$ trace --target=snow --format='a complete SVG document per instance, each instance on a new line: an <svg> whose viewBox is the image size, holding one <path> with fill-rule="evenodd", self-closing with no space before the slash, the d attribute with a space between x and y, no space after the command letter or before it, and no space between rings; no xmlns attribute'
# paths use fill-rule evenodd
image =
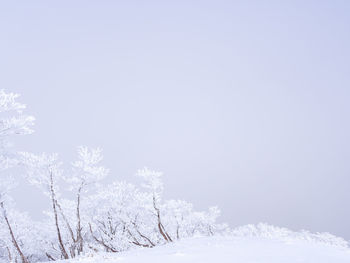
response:
<svg viewBox="0 0 350 263"><path fill-rule="evenodd" d="M350 248L340 245L333 245L326 242L320 242L313 240L308 240L297 237L287 239L283 238L256 236L232 236L225 236L203 237L185 239L174 243L153 248L135 249L130 251L119 253L109 253L86 256L78 259L63 261L59 261L62 263L132 263L142 262L163 263L194 263L198 262L203 263L233 263L296 263L300 262L311 263L350 263Z"/></svg>

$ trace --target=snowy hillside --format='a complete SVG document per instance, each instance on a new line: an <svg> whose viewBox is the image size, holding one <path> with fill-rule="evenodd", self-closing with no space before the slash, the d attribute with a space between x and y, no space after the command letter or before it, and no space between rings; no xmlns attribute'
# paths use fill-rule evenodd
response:
<svg viewBox="0 0 350 263"><path fill-rule="evenodd" d="M67 261L59 261L62 262L76 263L80 262L87 263L112 263L116 262L129 263L146 262L159 263L163 262L190 263L207 263L211 262L222 263L291 263L301 262L312 263L350 263L350 250L346 241L328 234L310 234L306 232L300 233L293 232L286 229L277 228L265 225L259 225L258 227L252 226L247 226L236 229L233 235L224 237L206 237L190 238L170 244L149 249L137 249L130 251L115 254L110 253L95 255L87 255L83 258Z"/></svg>

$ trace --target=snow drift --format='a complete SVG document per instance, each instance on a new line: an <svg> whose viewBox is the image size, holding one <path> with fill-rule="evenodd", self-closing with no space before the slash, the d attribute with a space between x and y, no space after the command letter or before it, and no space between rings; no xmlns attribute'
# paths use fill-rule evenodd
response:
<svg viewBox="0 0 350 263"><path fill-rule="evenodd" d="M61 263L76 263L80 262L87 263L114 263L121 262L125 263L148 262L156 263L161 262L194 263L198 262L205 263L214 262L227 263L231 262L244 263L293 263L297 262L318 263L346 263L350 262L350 251L348 242L343 239L327 233L319 233L313 234L306 231L298 232L294 232L284 228L275 227L265 224L259 224L257 225L248 225L234 229L230 235L220 236L188 238L177 242L149 249L137 249L116 254L108 253L91 254L77 259L66 261L61 261Z"/></svg>

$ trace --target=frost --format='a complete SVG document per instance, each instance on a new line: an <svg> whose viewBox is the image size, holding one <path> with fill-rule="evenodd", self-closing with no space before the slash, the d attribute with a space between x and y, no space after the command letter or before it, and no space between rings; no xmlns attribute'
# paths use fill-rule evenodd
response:
<svg viewBox="0 0 350 263"><path fill-rule="evenodd" d="M271 239L281 240L286 242L303 241L320 244L339 247L344 248L348 248L349 244L347 241L340 237L335 236L329 233L312 233L304 230L299 232L295 232L288 229L274 226L263 223L260 223L256 225L247 225L236 228L232 230L232 235L239 237L258 237L262 238Z"/></svg>

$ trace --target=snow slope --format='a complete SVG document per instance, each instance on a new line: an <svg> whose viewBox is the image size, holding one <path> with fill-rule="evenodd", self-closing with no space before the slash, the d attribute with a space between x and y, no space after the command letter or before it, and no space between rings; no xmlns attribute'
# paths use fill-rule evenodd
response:
<svg viewBox="0 0 350 263"><path fill-rule="evenodd" d="M328 234L311 234L307 232L293 232L286 229L273 227L264 225L259 226L247 226L237 229L232 235L223 237L201 237L188 239L162 246L150 249L137 249L116 254L102 254L86 256L83 258L67 261L61 261L61 263L138 263L136 262L169 263L207 263L211 262L220 263L296 263L300 262L311 263L350 263L350 250L346 241Z"/></svg>

